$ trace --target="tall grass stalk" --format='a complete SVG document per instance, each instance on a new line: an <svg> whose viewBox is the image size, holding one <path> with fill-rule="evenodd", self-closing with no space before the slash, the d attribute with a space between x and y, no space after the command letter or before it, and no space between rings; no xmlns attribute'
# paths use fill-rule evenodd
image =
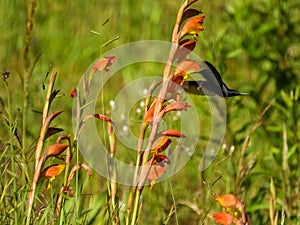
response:
<svg viewBox="0 0 300 225"><path fill-rule="evenodd" d="M32 40L34 25L34 18L37 6L38 0L33 0L30 5L29 8L27 15L26 26L25 35L25 39L22 62L23 60L23 73L21 77L23 85L23 109L22 130L22 147L23 156L25 156L25 152L27 145L26 141L27 125L28 121L27 120L29 92L29 83L33 72L34 66L31 64L30 59L29 53Z"/></svg>
<svg viewBox="0 0 300 225"><path fill-rule="evenodd" d="M17 225L18 223L18 213L17 206L18 202L17 193L17 178L18 178L16 170L15 154L13 140L14 135L15 131L15 127L13 123L12 117L11 104L9 89L8 83L6 79L4 79L7 97L8 124L9 132L9 146L11 158L10 160L11 162L12 185L13 185L12 191L12 195L14 211L14 223Z"/></svg>

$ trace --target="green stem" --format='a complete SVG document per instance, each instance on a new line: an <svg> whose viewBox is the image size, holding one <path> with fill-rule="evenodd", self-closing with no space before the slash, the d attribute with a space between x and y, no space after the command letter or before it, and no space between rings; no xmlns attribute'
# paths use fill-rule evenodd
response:
<svg viewBox="0 0 300 225"><path fill-rule="evenodd" d="M30 65L29 54L29 50L31 45L33 29L34 25L34 17L37 6L37 0L33 0L30 5L27 15L26 26L25 37L25 41L23 55L24 72L23 79L23 109L22 130L22 151L25 152L26 146L26 140L27 120L28 102L29 90L29 83L32 71L32 69L30 69L31 63Z"/></svg>
<svg viewBox="0 0 300 225"><path fill-rule="evenodd" d="M27 118L28 100L28 94L29 96L28 89L28 76L26 71L24 75L23 93L24 94L23 101L23 110L22 127L22 151L24 155L27 144L26 146L26 138L27 122Z"/></svg>
<svg viewBox="0 0 300 225"><path fill-rule="evenodd" d="M16 173L16 169L14 156L13 139L14 131L12 119L11 110L11 105L9 89L7 81L5 81L6 92L7 94L7 98L8 104L7 102L8 108L8 113L9 131L9 137L11 157L11 166L13 177L13 195L14 215L14 221L16 225L18 224L17 219L18 219L17 206L17 183L16 179L17 179Z"/></svg>
<svg viewBox="0 0 300 225"><path fill-rule="evenodd" d="M136 191L135 200L133 212L132 216L131 225L136 225L137 221L137 219L139 208L140 197L142 192L142 188L141 190L137 189Z"/></svg>

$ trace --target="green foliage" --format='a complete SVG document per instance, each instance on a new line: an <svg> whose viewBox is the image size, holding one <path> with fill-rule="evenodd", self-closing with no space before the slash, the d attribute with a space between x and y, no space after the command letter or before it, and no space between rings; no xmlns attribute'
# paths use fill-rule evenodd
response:
<svg viewBox="0 0 300 225"><path fill-rule="evenodd" d="M143 196L143 208L139 220L139 224L213 224L212 214L221 210L215 199L215 195L234 193L242 199L253 224L270 224L278 213L278 223L290 225L300 221L299 189L300 185L300 88L300 39L300 27L299 2L290 0L272 0L246 1L229 0L197 3L206 16L205 31L200 35L196 52L203 58L214 62L221 73L223 79L235 89L251 93L246 97L240 97L226 100L227 112L227 130L224 145L213 164L203 172L197 170L209 133L209 129L203 131L194 156L182 170L167 182L158 184ZM0 36L0 56L1 70L8 69L10 73L8 80L0 82L0 115L1 119L0 134L0 224L21 224L25 221L27 210L27 199L34 172L35 150L42 122L41 114L46 97L49 77L55 67L60 73L55 87L61 90L51 105L53 110L65 110L63 114L55 120L55 126L63 127L65 134L72 133L72 123L71 118L72 100L69 96L69 92L77 83L82 74L95 58L102 53L124 43L146 39L152 39L170 41L171 33L180 1L136 1L124 0L120 1L96 0L38 1L34 17L34 24L28 55L24 59L25 28L28 8L31 2L2 0L0 11L0 26L3 32ZM35 224L112 224L112 215L108 213L107 199L108 193L106 181L94 174L89 179L84 172L77 172L72 185L75 197L70 197L68 193L64 193L64 203L60 217L55 217L55 202L61 186L65 179L58 177L54 180L50 191L44 191L46 182L37 187L39 193L33 215ZM120 72L119 81L107 83L118 90L126 83L145 71L149 72L148 76L162 74L152 63L145 69L136 65ZM192 96L197 104L201 124L211 120L206 102L197 96ZM127 187L122 187L123 192L118 193L121 222L125 222L126 206L121 206L127 198ZM25 73L29 73L28 100L26 122L26 128L24 132L24 91ZM74 142L72 165L83 161ZM105 91L104 108L109 109L109 102L114 96L113 92ZM54 143L58 134L44 141L46 147ZM135 125L142 119L138 115L131 118ZM59 163L61 159L54 159L48 164Z"/></svg>

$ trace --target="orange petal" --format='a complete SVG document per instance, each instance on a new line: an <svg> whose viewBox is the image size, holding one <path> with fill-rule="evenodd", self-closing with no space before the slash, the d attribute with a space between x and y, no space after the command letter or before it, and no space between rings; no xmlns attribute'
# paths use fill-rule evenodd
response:
<svg viewBox="0 0 300 225"><path fill-rule="evenodd" d="M237 202L237 197L232 194L228 194L226 195L220 196L216 196L217 200L221 206L226 207L224 208L228 208L235 207L235 206Z"/></svg>
<svg viewBox="0 0 300 225"><path fill-rule="evenodd" d="M173 137L177 137L179 138L184 137L182 138L187 137L179 131L175 130L166 130L161 132L157 135L160 136L164 136Z"/></svg>
<svg viewBox="0 0 300 225"><path fill-rule="evenodd" d="M115 61L115 57L113 56L107 56L109 57L105 57L100 59L96 62L92 68L92 71L103 71L109 73L109 71L108 67L112 65Z"/></svg>
<svg viewBox="0 0 300 225"><path fill-rule="evenodd" d="M47 157L52 156L56 156L60 155L63 151L69 147L69 144L54 144L50 146L46 149L45 154L47 154Z"/></svg>
<svg viewBox="0 0 300 225"><path fill-rule="evenodd" d="M162 136L158 138L157 138L155 142L153 144L152 149L151 151L156 153L156 154L161 152L165 150L170 144L172 142L170 138L166 136Z"/></svg>
<svg viewBox="0 0 300 225"><path fill-rule="evenodd" d="M70 97L75 98L77 97L77 89L75 88L73 88L70 93Z"/></svg>
<svg viewBox="0 0 300 225"><path fill-rule="evenodd" d="M52 177L52 179L57 176L64 170L65 166L65 164L57 164L49 166L42 171L40 177L42 178L46 178L51 179Z"/></svg>
<svg viewBox="0 0 300 225"><path fill-rule="evenodd" d="M179 111L186 110L190 107L191 107L188 103L182 102L175 102L171 103L169 105L165 106L164 110L164 114L165 113L172 111Z"/></svg>
<svg viewBox="0 0 300 225"><path fill-rule="evenodd" d="M94 117L101 120L105 121L112 122L111 118L105 115L101 114L93 114Z"/></svg>
<svg viewBox="0 0 300 225"><path fill-rule="evenodd" d="M154 161L154 163L152 165L147 178L151 181L155 180L161 177L164 173L167 168L166 169L165 163L169 163L170 162L167 156L163 155L156 155Z"/></svg>
<svg viewBox="0 0 300 225"><path fill-rule="evenodd" d="M169 158L165 155L161 154L157 154L156 156L155 154L154 163L165 163L170 164L170 162Z"/></svg>
<svg viewBox="0 0 300 225"><path fill-rule="evenodd" d="M179 58L183 58L189 54L189 53L193 51L196 45L196 41L194 40L188 39L186 39L182 41L179 44L179 46L175 54L174 59Z"/></svg>
<svg viewBox="0 0 300 225"><path fill-rule="evenodd" d="M144 122L148 123L152 122L154 114L156 104L157 100L157 97L152 103L149 109L146 111L144 119Z"/></svg>
<svg viewBox="0 0 300 225"><path fill-rule="evenodd" d="M215 220L215 222L221 224L226 225L230 225L233 221L233 216L231 214L224 212L218 212L220 213L213 214L213 216Z"/></svg>
<svg viewBox="0 0 300 225"><path fill-rule="evenodd" d="M184 82L183 81L187 79L187 75L195 72L199 71L200 67L200 65L195 62L194 61L189 59L184 59L186 60L181 61L176 67L174 74L174 77L173 82L174 82L180 85Z"/></svg>
<svg viewBox="0 0 300 225"><path fill-rule="evenodd" d="M112 119L108 116L101 114L91 114L87 115L84 119L84 123L87 119L92 118L94 118L109 122L113 123L112 122Z"/></svg>
<svg viewBox="0 0 300 225"><path fill-rule="evenodd" d="M204 21L205 17L206 16L200 15L190 18L187 22L186 22L182 29L180 34L180 38L184 37L186 35L198 35L201 31L205 30L204 29L202 25Z"/></svg>

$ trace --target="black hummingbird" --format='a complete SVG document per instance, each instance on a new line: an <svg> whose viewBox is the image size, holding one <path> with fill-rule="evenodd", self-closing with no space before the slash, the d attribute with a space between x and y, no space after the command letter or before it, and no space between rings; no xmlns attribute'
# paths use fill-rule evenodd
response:
<svg viewBox="0 0 300 225"><path fill-rule="evenodd" d="M210 96L217 95L224 98L242 95L249 95L246 93L244 93L234 90L228 88L221 78L221 76L217 69L209 62L208 61L204 61L208 68L200 72L202 75L206 80L206 81L202 80L194 81L184 81L182 88L189 93L195 94L198 95L205 95Z"/></svg>

